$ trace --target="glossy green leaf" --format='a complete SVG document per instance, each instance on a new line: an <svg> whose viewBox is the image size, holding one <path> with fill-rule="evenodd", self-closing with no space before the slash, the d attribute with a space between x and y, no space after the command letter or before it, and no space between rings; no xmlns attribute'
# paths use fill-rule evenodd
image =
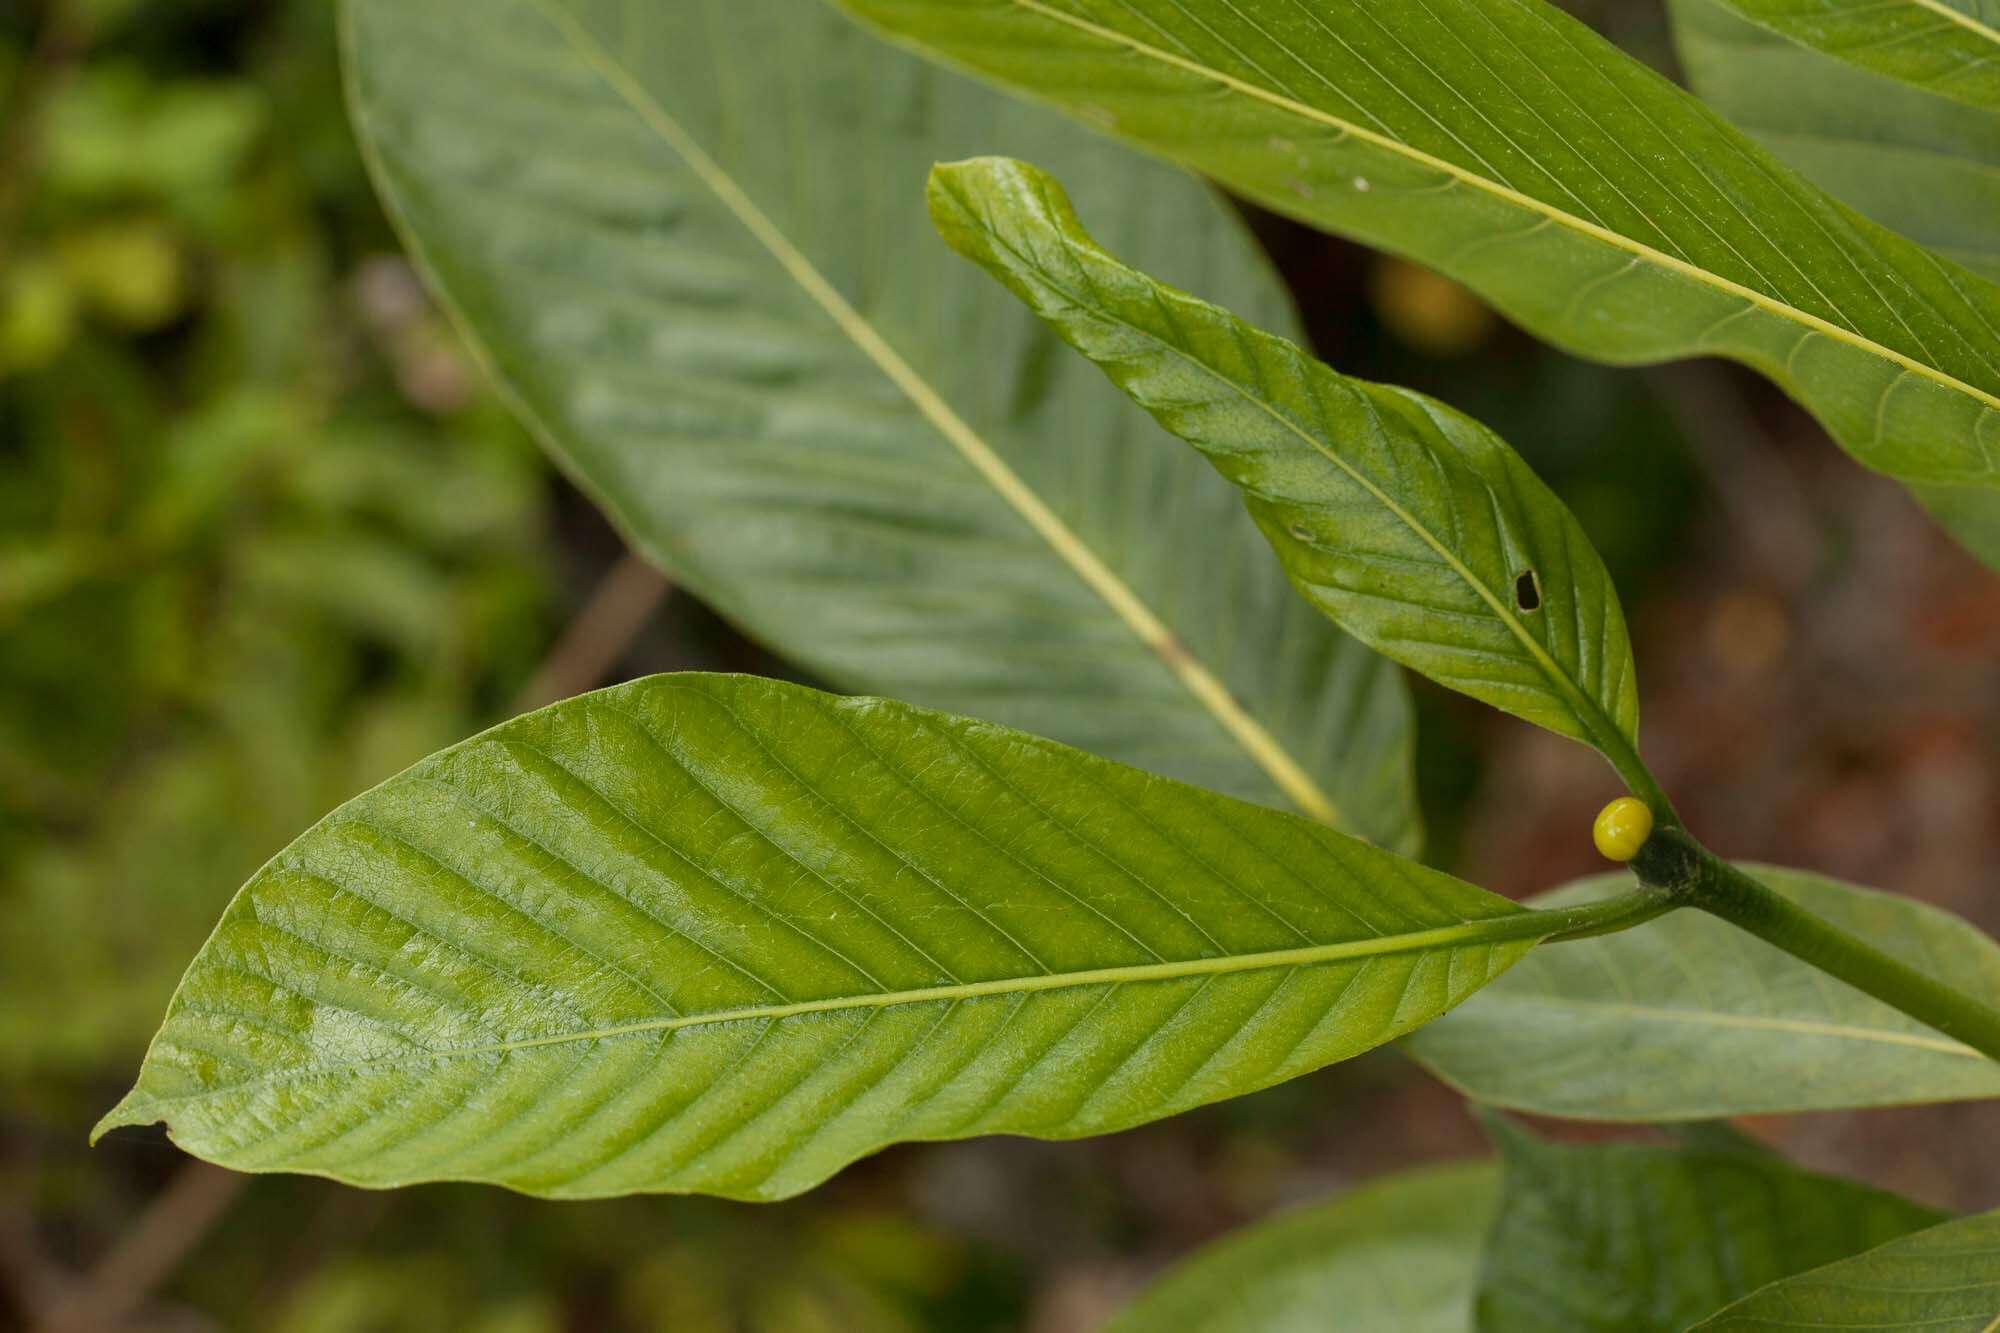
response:
<svg viewBox="0 0 2000 1333"><path fill-rule="evenodd" d="M2000 0L1723 0L1733 11L1783 37L1837 59L1965 104L2000 112Z"/></svg>
<svg viewBox="0 0 2000 1333"><path fill-rule="evenodd" d="M1716 0L1670 0L1676 47L1693 90L1789 165L1858 210L1988 277L2000 277L2000 111L1961 106L1832 59L1738 17Z"/></svg>
<svg viewBox="0 0 2000 1333"><path fill-rule="evenodd" d="M647 556L756 637L831 683L1001 721L1232 795L1305 812L1398 849L1417 843L1407 700L1395 671L1295 605L1230 494L937 242L922 211L923 175L936 159L1006 143L1035 149L1087 181L1122 239L1168 271L1289 325L1288 298L1237 218L1200 183L878 43L830 8L794 0L695 0L644 7L594 0L348 0L351 101L383 195L420 263L545 446Z"/></svg>
<svg viewBox="0 0 2000 1333"><path fill-rule="evenodd" d="M1410 1039L1404 1047L1436 1074L1477 1100L1541 1114L1579 1118L1653 1121L2000 1097L2000 1065L1709 914L1686 910L1629 930L1540 952L1468 1007ZM1973 996L2000 1005L2000 945L1957 916L1902 896L1877 892L1802 872L1751 866L1761 881L1817 915ZM1625 876L1604 875L1532 899L1537 908L1572 906L1631 888Z"/></svg>
<svg viewBox="0 0 2000 1333"><path fill-rule="evenodd" d="M1289 342L1143 273L1105 252L1086 234L1060 184L1038 168L1008 159L986 158L937 167L930 190L933 218L950 245L986 268L1168 430L1192 444L1246 493L1251 512L1302 594L1362 641L1444 684L1602 750L1641 791L1649 783L1637 758L1638 688L1622 612L1605 567L1573 516L1509 447L1477 422L1421 394L1343 377Z"/></svg>
<svg viewBox="0 0 2000 1333"><path fill-rule="evenodd" d="M1834 202L1695 99L1542 0L1411 0L1407 3L1277 0L841 0L882 29L1214 176L1266 206L1426 263L1469 285L1522 325L1574 352L1621 364L1705 354L1728 356L1766 373L1810 409L1861 462L1956 502L1965 522L2000 526L2000 505L1979 503L2000 483L2000 289ZM1974 545L2000 559L1999 538Z"/></svg>
<svg viewBox="0 0 2000 1333"><path fill-rule="evenodd" d="M796 1193L889 1142L1005 1132L1064 1138L1115 1130L1271 1084L1365 1050L1435 1018L1517 960L1556 921L1311 821L1182 785L993 724L743 676L655 676L524 716L445 751L340 808L286 849L241 890L178 990L133 1090L100 1127L163 1120L187 1150L238 1169L309 1171L368 1186L466 1178L559 1197L692 1190L760 1200Z"/></svg>
<svg viewBox="0 0 2000 1333"><path fill-rule="evenodd" d="M1690 1323L1762 1285L1850 1256L1942 1220L1936 1211L1862 1185L1800 1171L1773 1155L1730 1147L1569 1146L1546 1142L1496 1115L1487 1118L1502 1151L1505 1178L1476 1299L1480 1333L1681 1333Z"/></svg>
<svg viewBox="0 0 2000 1333"><path fill-rule="evenodd" d="M1475 1162L1409 1172L1357 1189L1323 1203L1302 1207L1232 1234L1173 1269L1108 1327L1104 1333L1321 1333L1330 1328L1418 1333L1465 1333L1471 1326L1473 1296L1485 1234L1497 1204L1499 1173L1492 1162Z"/></svg>
<svg viewBox="0 0 2000 1333"><path fill-rule="evenodd" d="M1893 1241L1862 1254L1769 1285L1694 1327L1719 1333L1801 1333L1832 1330L1866 1330L1870 1333L1991 1333L2000 1321L2000 1211L1948 1222Z"/></svg>

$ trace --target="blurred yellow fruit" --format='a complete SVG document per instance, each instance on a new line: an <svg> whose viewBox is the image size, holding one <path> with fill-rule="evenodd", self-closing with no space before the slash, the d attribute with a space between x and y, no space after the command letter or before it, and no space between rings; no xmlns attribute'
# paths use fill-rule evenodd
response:
<svg viewBox="0 0 2000 1333"><path fill-rule="evenodd" d="M1371 275L1370 292L1376 312L1390 332L1414 349L1432 356L1453 357L1472 353L1488 339L1499 322L1491 309L1467 288L1439 274L1399 258L1380 256Z"/></svg>

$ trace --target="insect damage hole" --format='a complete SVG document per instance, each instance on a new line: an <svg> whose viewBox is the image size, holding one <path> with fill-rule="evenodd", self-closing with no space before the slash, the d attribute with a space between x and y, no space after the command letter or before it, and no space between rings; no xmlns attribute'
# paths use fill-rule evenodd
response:
<svg viewBox="0 0 2000 1333"><path fill-rule="evenodd" d="M1534 612L1542 606L1542 596L1537 573L1534 569L1530 568L1519 573L1515 579L1514 594L1518 608L1523 612Z"/></svg>

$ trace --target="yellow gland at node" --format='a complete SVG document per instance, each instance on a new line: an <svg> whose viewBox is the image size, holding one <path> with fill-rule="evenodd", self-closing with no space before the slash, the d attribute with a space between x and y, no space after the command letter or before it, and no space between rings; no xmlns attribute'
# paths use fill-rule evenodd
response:
<svg viewBox="0 0 2000 1333"><path fill-rule="evenodd" d="M1593 838L1600 853L1612 862L1625 863L1634 859L1653 831L1655 820L1650 809L1644 802L1632 797L1621 797L1609 803L1597 816L1593 828Z"/></svg>

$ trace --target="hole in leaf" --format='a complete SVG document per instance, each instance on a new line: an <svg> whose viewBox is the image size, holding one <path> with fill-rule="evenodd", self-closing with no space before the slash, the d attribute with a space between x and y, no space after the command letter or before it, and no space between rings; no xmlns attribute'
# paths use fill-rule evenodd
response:
<svg viewBox="0 0 2000 1333"><path fill-rule="evenodd" d="M1537 573L1531 567L1517 575L1515 583L1515 597L1519 609L1524 612L1533 612L1539 609L1542 603L1542 596Z"/></svg>

